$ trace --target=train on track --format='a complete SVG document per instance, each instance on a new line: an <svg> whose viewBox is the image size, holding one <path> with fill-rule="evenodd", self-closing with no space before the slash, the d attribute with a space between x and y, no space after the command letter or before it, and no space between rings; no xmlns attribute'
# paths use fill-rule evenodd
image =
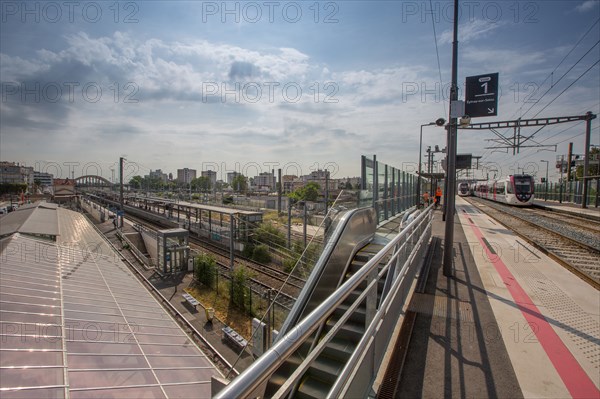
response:
<svg viewBox="0 0 600 399"><path fill-rule="evenodd" d="M470 186L473 195L477 197L511 205L520 206L532 206L534 198L534 179L532 176L523 174L524 175L512 175L496 180L491 180L483 182L477 182ZM460 195L460 187L459 194Z"/></svg>
<svg viewBox="0 0 600 399"><path fill-rule="evenodd" d="M464 197L470 196L473 195L472 189L472 185L467 182L462 182L458 184L458 188L457 192L459 196Z"/></svg>

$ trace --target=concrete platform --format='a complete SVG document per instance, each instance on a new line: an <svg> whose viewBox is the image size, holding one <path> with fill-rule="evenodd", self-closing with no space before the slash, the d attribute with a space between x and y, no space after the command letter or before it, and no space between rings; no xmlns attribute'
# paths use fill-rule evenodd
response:
<svg viewBox="0 0 600 399"><path fill-rule="evenodd" d="M510 398L523 397L565 398L600 398L600 293L463 200L457 197L456 204L454 262L451 278L442 274L443 247L434 254L425 293L417 295L411 307L417 314L404 368L401 375L399 397L443 397ZM443 240L444 224L436 211L433 234Z"/></svg>
<svg viewBox="0 0 600 399"><path fill-rule="evenodd" d="M569 203L565 202L561 203L557 201L547 201L536 199L534 202L534 206L547 209L552 211L556 211L562 213L567 213L574 214L580 216L586 216L591 218L595 220L600 220L600 208L595 207L594 204L588 205L588 207L584 209L579 205L573 203Z"/></svg>

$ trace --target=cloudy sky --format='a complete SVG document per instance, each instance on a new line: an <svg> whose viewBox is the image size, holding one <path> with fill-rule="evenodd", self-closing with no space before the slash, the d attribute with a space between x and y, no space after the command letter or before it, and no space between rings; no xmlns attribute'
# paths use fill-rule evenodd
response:
<svg viewBox="0 0 600 399"><path fill-rule="evenodd" d="M293 175L327 167L335 177L360 175L360 156L376 154L379 160L406 170L414 170L418 158L420 125L447 116L451 58L452 1L201 2L197 1L82 2L0 1L0 75L2 90L0 117L0 159L21 162L65 178L71 169L75 175L100 173L109 179L121 155L129 161L125 175L146 174L152 168L175 173L177 168L211 169L223 174L234 169L250 176L275 168ZM465 76L499 72L500 92L498 117L473 119L477 122L600 113L600 22L600 1L570 1L461 1L459 33L459 82L463 98ZM481 164L508 174L521 167L534 172L542 159L553 161L567 151L568 142L573 141L575 153L583 153L584 123L574 123L522 130L523 135L536 134L528 143L540 143L551 147L524 148L514 157L511 150L488 149L498 137L491 131L460 131L458 152L482 156ZM433 126L424 128L423 144L445 146L445 130ZM592 121L592 144L600 145L599 119ZM500 130L497 134L512 135L512 131Z"/></svg>

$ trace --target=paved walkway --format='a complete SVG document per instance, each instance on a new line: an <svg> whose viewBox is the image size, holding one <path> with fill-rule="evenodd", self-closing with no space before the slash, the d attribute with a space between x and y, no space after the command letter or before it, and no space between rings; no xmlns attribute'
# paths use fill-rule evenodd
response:
<svg viewBox="0 0 600 399"><path fill-rule="evenodd" d="M417 312L411 340L396 397L407 398L519 398L523 396L506 350L497 333L499 329L461 225L456 221L454 235L454 263L451 277L443 276L443 246L438 245L433 256L424 293L416 295L409 309ZM432 235L443 241L445 224L439 210L435 212Z"/></svg>
<svg viewBox="0 0 600 399"><path fill-rule="evenodd" d="M398 398L513 398L524 397L539 398L600 398L600 294L592 287L462 199L457 197L454 225L453 267L451 277L444 276L442 270L443 244L435 249L424 293L416 293L408 309L417 313L404 368L400 377ZM443 242L445 224L441 220L440 213L436 212L432 234Z"/></svg>

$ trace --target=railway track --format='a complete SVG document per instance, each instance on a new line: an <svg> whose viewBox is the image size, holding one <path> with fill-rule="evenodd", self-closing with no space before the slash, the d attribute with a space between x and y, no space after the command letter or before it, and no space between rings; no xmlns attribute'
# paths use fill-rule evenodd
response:
<svg viewBox="0 0 600 399"><path fill-rule="evenodd" d="M555 218L556 215L541 211L531 213L531 209L511 207L475 198L468 198L467 201L514 232L597 289L600 289L600 252L597 241L597 234L592 231L581 235L581 226L574 227L572 222L567 223Z"/></svg>
<svg viewBox="0 0 600 399"><path fill-rule="evenodd" d="M240 262L242 264L249 268L276 280L282 284L286 282L293 288L300 290L304 287L306 280L293 275L291 275L277 268L257 262L247 258L237 255L235 256ZM228 259L229 259L229 250L213 243L208 240L193 236L190 236L190 242L194 242L210 251Z"/></svg>
<svg viewBox="0 0 600 399"><path fill-rule="evenodd" d="M569 225L571 229L585 236L589 236L592 240L596 241L596 246L600 251L600 239L597 238L600 236L600 221L571 214L560 213L555 211L549 211L535 207L524 209L526 212L534 216L545 218L550 221L555 222L558 227L565 223Z"/></svg>
<svg viewBox="0 0 600 399"><path fill-rule="evenodd" d="M256 293L262 296L266 294L267 290L279 292L275 299L275 303L279 306L290 311L303 286L305 281L296 277L292 278L285 284L287 274L274 268L240 257L236 254L235 261L237 266L242 265L257 272L258 276L250 279L251 285L251 289ZM213 254L217 257L217 263L220 269L220 276L230 280L229 251L207 241L190 235L189 240L192 250L198 250L200 248ZM138 224L154 230L158 227L162 227L151 221L147 221L139 217L127 215L126 218Z"/></svg>
<svg viewBox="0 0 600 399"><path fill-rule="evenodd" d="M235 258L236 265L242 265L256 272L257 276L250 279L251 283L251 289L259 295L264 296L268 290L280 293L275 298L275 304L290 311L306 281L296 276L290 275L276 268L256 262L247 258L236 255ZM193 244L215 255L220 269L220 275L230 280L229 254L229 250L221 247L207 240L194 236L189 237L190 247ZM168 220L157 215L155 220L147 220L139 216L134 216L129 214L125 217L133 222L154 230L158 228L171 228L173 227Z"/></svg>

